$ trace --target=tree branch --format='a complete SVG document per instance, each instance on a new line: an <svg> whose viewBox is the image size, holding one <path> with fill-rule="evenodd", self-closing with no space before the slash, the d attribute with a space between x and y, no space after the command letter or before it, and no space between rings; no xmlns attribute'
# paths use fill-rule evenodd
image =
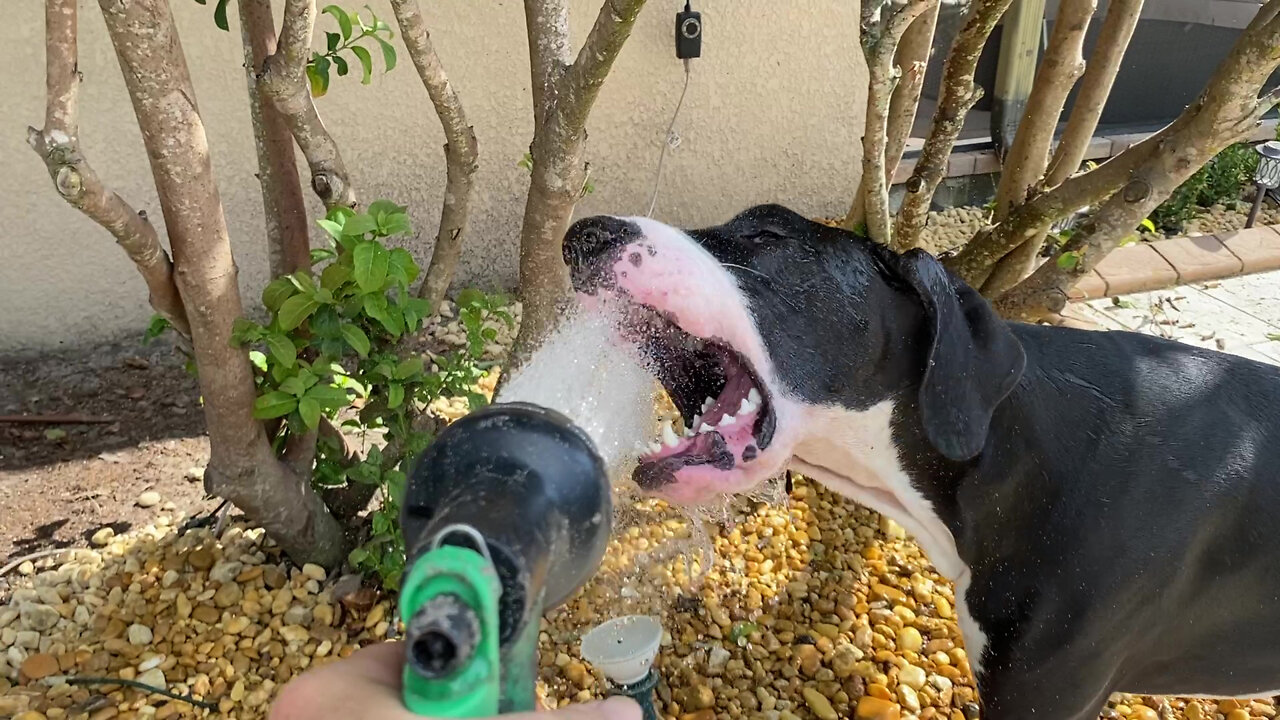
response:
<svg viewBox="0 0 1280 720"><path fill-rule="evenodd" d="M446 182L440 223L431 259L425 277L418 290L418 295L429 300L433 307L438 306L450 285L460 257L475 173L477 169L478 145L474 130L468 123L461 101L451 85L442 63L431 41L430 35L416 0L392 0L391 4L404 41L422 82L434 106L445 135Z"/></svg>
<svg viewBox="0 0 1280 720"><path fill-rule="evenodd" d="M1048 164L1050 148L1067 96L1086 68L1082 52L1084 38L1091 18L1096 8L1096 0L1064 0L1060 5L1049 44L1037 72L1019 128L1006 157L996 197L995 221L1003 220L1015 206L1024 202L1034 186L1042 181ZM1030 271L1044 241L1047 226L1034 234L998 263L982 288L984 292L997 295L1015 284Z"/></svg>
<svg viewBox="0 0 1280 720"><path fill-rule="evenodd" d="M271 0L237 0L244 51L250 113L254 133L259 179L262 192L271 277L276 277L310 267L310 243L305 205L294 155L293 137L283 118L271 103L264 98L259 83L257 71L276 50L277 43Z"/></svg>
<svg viewBox="0 0 1280 720"><path fill-rule="evenodd" d="M979 59L990 33L1013 0L972 0L964 25L958 33L945 62L939 100L933 117L932 130L923 147L912 176L906 184L907 191L893 231L900 247L908 248L917 246L934 193L944 177L948 159L969 111L981 96L981 88L972 80Z"/></svg>
<svg viewBox="0 0 1280 720"><path fill-rule="evenodd" d="M1140 15L1145 0L1109 0L1106 16L1101 27L1095 48L1088 61L1073 108L1051 162L1046 182L1046 187L1055 187L1077 172L1083 162L1094 133Z"/></svg>
<svg viewBox="0 0 1280 720"><path fill-rule="evenodd" d="M1047 167L1049 150L1067 97L1085 68L1082 52L1083 42L1089 22L1096 8L1096 0L1063 0L1058 10L1049 44L1038 69L1019 129L1006 157L996 198L995 221L1003 220L1015 206L1024 202L1032 187L1041 180Z"/></svg>
<svg viewBox="0 0 1280 720"><path fill-rule="evenodd" d="M585 126L586 119L615 60L629 36L645 0L605 0L584 44L573 63L568 69L564 78L564 88L558 101L561 105L560 114L570 126Z"/></svg>
<svg viewBox="0 0 1280 720"><path fill-rule="evenodd" d="M886 182L891 183L904 152L907 141L914 126L928 63L932 48L940 6L940 2L932 2L930 8L910 25L900 40L894 62L902 71L902 76L890 100L885 166Z"/></svg>
<svg viewBox="0 0 1280 720"><path fill-rule="evenodd" d="M534 112L534 136L538 135L555 101L558 81L570 64L572 56L570 42L568 0L525 0L524 6L529 47L531 78L531 88Z"/></svg>
<svg viewBox="0 0 1280 720"><path fill-rule="evenodd" d="M1067 301L1066 290L1080 275L1094 268L1109 252L1131 235L1141 220L1222 149L1248 135L1280 98L1275 92L1259 97L1262 85L1280 64L1280 24L1275 19L1280 0L1269 0L1259 13L1271 19L1252 22L1220 65L1199 98L1152 144L1141 166L1135 169L1130 180L1102 206L1096 215L1065 244L1060 257L1069 253L1070 260L1045 262L1031 276L999 298L996 307L1009 318L1035 320L1061 310Z"/></svg>
<svg viewBox="0 0 1280 720"><path fill-rule="evenodd" d="M143 213L137 212L121 197L104 186L81 152L78 137L78 94L79 86L76 0L46 0L46 116L43 131L28 127L28 143L44 162L60 196L110 233L136 266L148 288L150 305L182 335L189 338L190 331L183 302L174 281L172 264L153 226Z"/></svg>
<svg viewBox="0 0 1280 720"><path fill-rule="evenodd" d="M857 217L859 203L865 210L868 234L875 241L892 245L892 229L888 198L888 180L886 173L887 128L890 104L900 71L893 64L899 41L914 20L930 9L937 0L909 0L906 4L893 11L880 34L865 33L863 48L869 71L869 81L863 146L861 190L863 197L860 203L856 198L846 219L846 224Z"/></svg>
<svg viewBox="0 0 1280 720"><path fill-rule="evenodd" d="M943 261L951 270L973 287L982 287L991 270L998 261L1030 238L1043 235L1041 228L1046 228L1056 220L1080 209L1094 205L1108 198L1129 179L1133 170L1141 164L1159 141L1175 128L1176 122L1090 171L1071 177L1058 186L1030 198L1027 202L1016 207L1004 221L978 234L957 253Z"/></svg>
<svg viewBox="0 0 1280 720"><path fill-rule="evenodd" d="M310 185L328 209L337 206L355 207L357 200L350 178L336 143L325 127L312 100L305 70L311 51L311 42L316 13L315 0L286 0L280 41L275 53L268 57L262 67L259 82L263 94L284 118L306 159L312 175Z"/></svg>

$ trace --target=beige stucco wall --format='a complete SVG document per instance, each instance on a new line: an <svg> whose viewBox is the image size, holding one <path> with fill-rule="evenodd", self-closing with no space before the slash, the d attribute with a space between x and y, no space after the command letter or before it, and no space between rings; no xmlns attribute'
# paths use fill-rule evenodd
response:
<svg viewBox="0 0 1280 720"><path fill-rule="evenodd" d="M843 213L858 172L861 108L855 99L866 78L855 35L857 4L835 0L700 0L707 35L678 124L683 143L668 159L657 217L678 224L716 223L753 203L777 200L814 215ZM0 75L0 250L0 354L24 353L84 344L138 332L150 315L143 282L109 236L58 199L39 159L25 146L25 126L43 122L43 3L38 0L5 0L9 66ZM509 287L515 280L517 240L528 174L517 166L531 137L528 61L520 0L425 0L424 5L438 47L478 134L482 159L460 282ZM384 196L409 206L420 236L409 245L422 262L429 256L443 186L442 132L406 55L400 67L363 87L355 77L337 78L320 107L366 200ZM683 0L649 0L597 103L589 124L589 155L596 192L580 204L578 213L640 214L647 204L660 145L681 87L682 69L673 52L673 17ZM224 33L213 26L211 5L172 0L203 115L246 298L255 304L267 272L238 26ZM82 145L105 182L158 223L161 219L140 138L96 2L81 0ZM574 41L581 42L599 6L599 0L573 0ZM375 0L372 7L391 20L385 0Z"/></svg>

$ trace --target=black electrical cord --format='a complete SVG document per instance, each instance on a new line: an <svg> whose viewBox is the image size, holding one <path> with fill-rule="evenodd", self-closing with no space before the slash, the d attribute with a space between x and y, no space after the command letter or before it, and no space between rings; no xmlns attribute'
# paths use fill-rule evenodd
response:
<svg viewBox="0 0 1280 720"><path fill-rule="evenodd" d="M131 687L167 697L175 700L182 701L203 709L218 711L217 704L198 700L191 696L172 692L165 689L132 680L117 678L74 676L59 676L61 680L70 685L118 685Z"/></svg>

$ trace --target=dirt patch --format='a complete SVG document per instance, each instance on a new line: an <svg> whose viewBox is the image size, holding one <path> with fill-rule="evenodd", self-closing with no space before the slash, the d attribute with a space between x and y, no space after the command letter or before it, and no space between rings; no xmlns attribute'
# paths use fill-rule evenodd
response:
<svg viewBox="0 0 1280 720"><path fill-rule="evenodd" d="M139 508L136 501L143 492L154 489L161 495L160 512L189 515L212 508L213 503L205 498L198 471L207 463L208 447L196 380L184 370L184 358L166 343L145 347L136 342L123 342L90 349L0 363L0 416L45 417L63 415L85 416L101 422L61 423L0 422L0 507L5 508L0 524L0 560L49 548L88 544L91 534L107 525L121 532L156 515L157 508Z"/></svg>

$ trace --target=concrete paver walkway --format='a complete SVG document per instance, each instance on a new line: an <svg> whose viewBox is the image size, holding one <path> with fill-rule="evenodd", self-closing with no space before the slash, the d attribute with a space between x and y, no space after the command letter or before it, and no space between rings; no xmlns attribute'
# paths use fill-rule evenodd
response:
<svg viewBox="0 0 1280 720"><path fill-rule="evenodd" d="M1280 271L1269 272L1122 296L1114 299L1103 298L1073 304L1073 314L1109 329L1135 331L1177 340L1198 346L1225 351L1262 362L1280 366Z"/></svg>

